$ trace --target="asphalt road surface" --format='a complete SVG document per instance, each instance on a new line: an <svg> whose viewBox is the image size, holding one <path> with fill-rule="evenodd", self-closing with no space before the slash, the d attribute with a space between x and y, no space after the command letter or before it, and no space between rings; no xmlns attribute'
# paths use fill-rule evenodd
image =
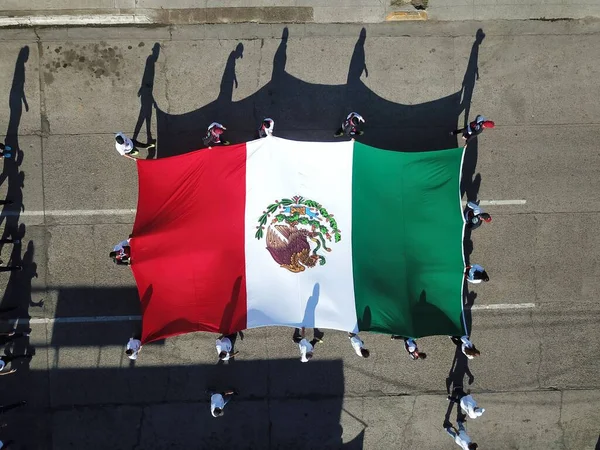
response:
<svg viewBox="0 0 600 450"><path fill-rule="evenodd" d="M12 354L34 353L33 359L14 361L17 373L0 378L2 405L26 400L29 404L0 415L0 440L14 440L16 449L330 449L457 449L442 428L446 415L455 423L457 410L448 411L446 386L463 378L486 413L482 418L467 421L468 432L482 449L597 449L600 418L600 278L598 223L600 216L600 149L598 145L600 54L600 23L591 21L529 22L429 23L346 25L237 25L145 28L22 30L0 30L0 131L17 151L16 159L3 161L1 193L15 202L2 210L3 236L21 237L22 244L2 244L2 260L24 261L24 272L1 274L2 308L9 308L5 330L18 319L18 330L32 329L31 335L11 343ZM448 132L479 112L497 123L466 150L464 196L484 200L494 220L475 231L465 246L469 260L486 266L492 281L473 290L472 338L483 355L465 365L447 336L420 339L427 360L411 362L399 341L364 333L372 357L358 359L343 333L327 331L310 364L300 364L291 329L251 329L237 342L238 360L226 366L215 365L214 335L198 333L147 345L134 365L122 352L129 336L140 328L137 291L129 268L115 266L107 256L112 246L131 232L137 195L135 163L116 154L112 135L118 131L158 140L157 158L197 149L206 126L215 119L227 125L231 142L249 140L263 115L275 118L278 136L309 140L329 139L348 110L358 110L367 120L363 142L396 150L428 150L457 146ZM211 418L206 388L232 386L240 391L219 420Z"/></svg>

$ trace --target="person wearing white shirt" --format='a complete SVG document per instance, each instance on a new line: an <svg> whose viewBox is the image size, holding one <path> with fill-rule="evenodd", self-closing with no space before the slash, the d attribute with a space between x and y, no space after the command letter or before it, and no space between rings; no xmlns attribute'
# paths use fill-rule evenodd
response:
<svg viewBox="0 0 600 450"><path fill-rule="evenodd" d="M464 396L460 400L460 404L461 408L471 419L475 419L482 416L486 409L478 407L476 402L473 397L469 394Z"/></svg>
<svg viewBox="0 0 600 450"><path fill-rule="evenodd" d="M313 340L309 342L305 337L306 332L305 327L301 327L299 334L296 327L293 338L294 342L298 343L300 349L301 357L301 362L308 362L313 356L314 346L319 342L323 342L322 338L323 334L319 330L315 328L313 331Z"/></svg>
<svg viewBox="0 0 600 450"><path fill-rule="evenodd" d="M111 257L116 264L121 265L126 265L130 264L130 239L127 239L120 242L114 246L113 251L109 253L109 257Z"/></svg>
<svg viewBox="0 0 600 450"><path fill-rule="evenodd" d="M484 129L489 128L495 128L495 123L489 120L482 115L477 115L474 121L470 122L466 127L452 131L449 135L455 135L462 134L462 138L467 141L476 136L482 133Z"/></svg>
<svg viewBox="0 0 600 450"><path fill-rule="evenodd" d="M139 339L131 338L130 338L126 346L126 352L125 352L130 360L136 360L138 356L138 354L142 347L141 341Z"/></svg>
<svg viewBox="0 0 600 450"><path fill-rule="evenodd" d="M392 335L391 338L393 340L403 340L404 342L405 349L409 355L410 358L414 360L421 359L426 359L427 354L419 351L417 344L415 339L411 338L407 338L402 336L396 335Z"/></svg>
<svg viewBox="0 0 600 450"><path fill-rule="evenodd" d="M127 239L120 242L116 245L114 246L113 251L118 252L116 253L121 253L125 252L125 248L130 246L130 239Z"/></svg>
<svg viewBox="0 0 600 450"><path fill-rule="evenodd" d="M365 133L359 129L361 123L365 123L365 119L361 115L356 112L351 112L338 130L334 134L335 137L340 137L346 135L350 137L354 137L356 135L362 135Z"/></svg>
<svg viewBox="0 0 600 450"><path fill-rule="evenodd" d="M483 415L486 409L478 407L476 402L470 393L463 392L462 386L454 389L453 395L448 397L449 402L458 403L465 414L471 419L475 419Z"/></svg>
<svg viewBox="0 0 600 450"><path fill-rule="evenodd" d="M468 435L464 426L464 422L458 421L458 429L455 429L451 426L446 427L447 432L454 440L456 444L464 450L474 450L478 448L477 444L472 442L471 438Z"/></svg>
<svg viewBox="0 0 600 450"><path fill-rule="evenodd" d="M367 358L371 355L368 349L364 348L364 342L359 338L357 334L349 332L348 337L355 352L359 357Z"/></svg>
<svg viewBox="0 0 600 450"><path fill-rule="evenodd" d="M259 138L263 138L268 136L272 136L274 129L274 120L269 118L266 118L262 121L260 129L258 130Z"/></svg>
<svg viewBox="0 0 600 450"><path fill-rule="evenodd" d="M491 222L492 218L489 214L484 212L479 205L473 202L468 202L466 206L465 215L464 215L466 223L467 228L472 230L477 228L484 222Z"/></svg>
<svg viewBox="0 0 600 450"><path fill-rule="evenodd" d="M461 337L451 337L451 339L456 345L460 345L462 353L469 359L473 359L476 356L480 356L480 352L474 345L470 340L469 335L465 335Z"/></svg>
<svg viewBox="0 0 600 450"><path fill-rule="evenodd" d="M231 341L228 337L224 336L220 336L216 341L216 349L219 359L223 361L227 361L235 355L231 354L233 346Z"/></svg>
<svg viewBox="0 0 600 450"><path fill-rule="evenodd" d="M120 155L135 159L131 157L139 154L138 148L147 149L155 147L155 144L150 143L148 144L144 144L128 138L124 133L120 132L115 134L115 147Z"/></svg>
<svg viewBox="0 0 600 450"><path fill-rule="evenodd" d="M305 363L312 359L313 355L313 345L307 340L303 337L298 344L299 346L301 357L301 362Z"/></svg>
<svg viewBox="0 0 600 450"><path fill-rule="evenodd" d="M207 133L203 139L204 146L211 147L218 144L229 145L229 142L221 139L223 132L227 129L223 125L217 122L212 122L207 129Z"/></svg>
<svg viewBox="0 0 600 450"><path fill-rule="evenodd" d="M231 399L233 395L237 394L237 392L233 390L229 390L221 393L209 392L209 394L211 397L211 413L213 417L220 417L224 415L224 410L225 406Z"/></svg>
<svg viewBox="0 0 600 450"><path fill-rule="evenodd" d="M470 265L466 267L465 276L468 282L476 284L483 282L489 282L489 277L487 273L482 266L477 264L473 264L475 265Z"/></svg>

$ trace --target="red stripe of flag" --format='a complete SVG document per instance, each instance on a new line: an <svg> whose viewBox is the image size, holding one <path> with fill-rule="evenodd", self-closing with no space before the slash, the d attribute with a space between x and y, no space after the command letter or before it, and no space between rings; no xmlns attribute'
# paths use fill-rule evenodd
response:
<svg viewBox="0 0 600 450"><path fill-rule="evenodd" d="M138 160L139 191L138 206L131 243L131 265L140 296L143 317L142 342L146 343L171 336L196 331L208 331L229 334L246 328L246 298L244 232L244 221L246 186L246 145L242 144L197 151L179 156L155 160Z"/></svg>

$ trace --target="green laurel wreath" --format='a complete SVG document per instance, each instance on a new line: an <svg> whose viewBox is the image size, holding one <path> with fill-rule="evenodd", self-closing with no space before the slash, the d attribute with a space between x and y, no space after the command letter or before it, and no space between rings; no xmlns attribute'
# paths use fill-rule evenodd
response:
<svg viewBox="0 0 600 450"><path fill-rule="evenodd" d="M328 224L328 226L322 224L317 220L295 214L288 216L280 213L274 216L271 223L277 223L284 222L288 224L299 224L311 226L313 230L318 231L321 236L323 246L326 250L324 239L331 242L332 237L335 243L341 241L341 232L333 215L328 212L320 203L299 196L292 199L285 198L281 200L276 200L274 203L270 204L259 218L255 237L260 240L264 235L264 229L267 225L268 219L280 208L297 204L317 209L318 211Z"/></svg>

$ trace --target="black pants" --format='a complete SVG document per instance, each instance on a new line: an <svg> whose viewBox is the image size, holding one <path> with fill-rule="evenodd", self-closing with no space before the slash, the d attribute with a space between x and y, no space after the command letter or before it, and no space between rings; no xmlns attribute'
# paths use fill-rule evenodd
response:
<svg viewBox="0 0 600 450"><path fill-rule="evenodd" d="M140 142L134 139L132 139L132 142L134 146L134 148L147 149L153 146L155 144L150 143L146 143L146 144Z"/></svg>
<svg viewBox="0 0 600 450"><path fill-rule="evenodd" d="M8 368L9 363L18 359L29 359L29 361L32 357L32 355L3 355L0 359L1 360L5 363L4 367L1 372L3 372L8 369Z"/></svg>
<svg viewBox="0 0 600 450"><path fill-rule="evenodd" d="M22 332L17 332L12 335L6 335L0 336L0 346L3 346L14 340L25 336Z"/></svg>
<svg viewBox="0 0 600 450"><path fill-rule="evenodd" d="M483 130L484 129L480 129L480 131L473 131L469 133L466 127L464 128L459 129L452 131L451 135L455 135L462 134L463 137L467 140L469 140L479 135Z"/></svg>

